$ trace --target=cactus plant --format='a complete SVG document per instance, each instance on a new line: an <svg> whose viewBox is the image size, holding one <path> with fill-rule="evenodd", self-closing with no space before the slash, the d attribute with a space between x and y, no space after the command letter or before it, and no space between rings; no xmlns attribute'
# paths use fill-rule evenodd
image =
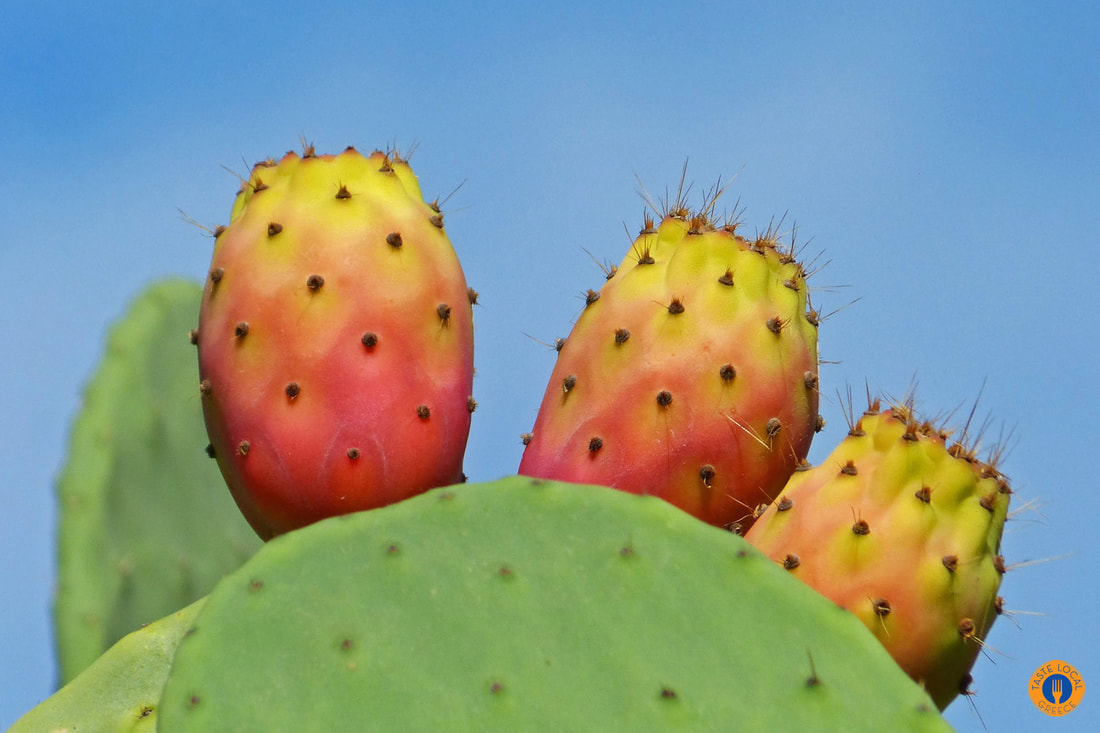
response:
<svg viewBox="0 0 1100 733"><path fill-rule="evenodd" d="M200 599L185 608L125 636L54 695L25 714L9 729L8 733L32 733L72 731L98 731L104 733L152 733L156 728L157 712L161 691L179 641L191 626L205 599Z"/></svg>
<svg viewBox="0 0 1100 733"><path fill-rule="evenodd" d="M240 565L260 544L226 495L222 478L203 450L206 442L187 334L199 307L200 287L189 281L171 280L151 286L136 299L110 333L101 365L85 390L83 405L72 428L67 461L57 483L58 509L57 547L58 579L54 605L54 627L60 682L66 683L122 636L187 604L208 592L222 575Z"/></svg>
<svg viewBox="0 0 1100 733"><path fill-rule="evenodd" d="M611 486L636 493L654 494L712 524L747 530L758 505L769 503L808 451L818 420L817 315L809 305L805 270L772 229L750 240L740 236L736 220L716 221L713 212L720 190L710 192L697 212L684 205L683 186L675 201L665 206L658 226L649 217L619 267L610 269L600 291L589 291L585 308L561 349L519 468L520 474Z"/></svg>
<svg viewBox="0 0 1100 733"><path fill-rule="evenodd" d="M907 678L857 620L788 575L736 536L700 522L662 501L604 488L512 477L497 482L439 489L386 508L333 518L275 539L214 589L178 649L159 705L161 731L204 731L232 728L272 731L329 730L693 730L708 729L849 731L855 723L870 730L947 730L928 697Z"/></svg>
<svg viewBox="0 0 1100 733"><path fill-rule="evenodd" d="M365 157L350 147L338 155L316 155L310 146L301 157L295 153L257 165L242 184L227 227L218 228L196 336L204 415L217 462L237 503L258 534L265 539L327 516L385 505L433 487L459 482L471 419L473 359L471 292L445 231L439 206L425 202L415 175L400 155L377 152Z"/></svg>

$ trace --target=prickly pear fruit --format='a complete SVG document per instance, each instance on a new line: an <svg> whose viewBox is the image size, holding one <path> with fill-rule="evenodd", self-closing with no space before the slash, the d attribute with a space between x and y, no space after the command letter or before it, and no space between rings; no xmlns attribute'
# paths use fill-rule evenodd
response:
<svg viewBox="0 0 1100 733"><path fill-rule="evenodd" d="M213 454L243 514L263 539L329 516L389 504L430 488L459 482L472 411L472 297L437 205L424 202L416 176L399 155L377 152L365 157L351 147L337 155L315 155L309 147L303 156L288 152L281 160L256 164L237 197L228 226L218 230L194 340L198 346L202 403Z"/></svg>
<svg viewBox="0 0 1100 733"><path fill-rule="evenodd" d="M659 227L647 216L643 229L618 267L610 270L600 291L588 291L586 306L560 351L531 434L524 436L526 447L518 472L531 476L610 486L635 493L655 495L712 524L743 530L752 524L755 506L768 504L806 455L818 421L817 315L809 305L805 271L772 230L751 240L738 235L736 222L717 223L711 219L716 193L695 213L679 202L665 208Z"/></svg>
<svg viewBox="0 0 1100 733"><path fill-rule="evenodd" d="M965 438L948 445L949 432L916 416L910 403L883 410L875 401L828 458L818 466L797 473L746 535L746 539L802 580L859 617L911 677L922 683L941 710L970 683L970 670L1003 601L996 595L1005 569L999 547L1011 492L994 461L983 463Z"/></svg>

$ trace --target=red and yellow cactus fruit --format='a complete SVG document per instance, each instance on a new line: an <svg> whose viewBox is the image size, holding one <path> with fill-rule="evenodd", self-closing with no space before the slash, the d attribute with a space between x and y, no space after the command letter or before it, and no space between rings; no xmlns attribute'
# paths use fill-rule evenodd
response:
<svg viewBox="0 0 1100 733"><path fill-rule="evenodd" d="M971 669L1003 601L997 595L1005 567L999 548L1011 494L1008 482L992 462L982 462L966 441L952 442L947 431L917 417L909 404L882 409L876 400L824 462L797 473L746 535L746 539L809 585L858 616L913 679L922 683L941 710L968 685Z"/></svg>
<svg viewBox="0 0 1100 733"><path fill-rule="evenodd" d="M317 155L308 147L303 156L290 152L280 160L257 164L240 188L228 227L219 227L194 340L198 346L202 401L212 452L239 507L258 534L265 539L328 516L382 506L437 486L459 482L472 413L472 300L458 258L446 234L438 205L425 202L408 162L392 152L362 155L351 147L337 155Z"/></svg>
<svg viewBox="0 0 1100 733"><path fill-rule="evenodd" d="M772 232L750 240L739 235L736 223L717 224L711 218L715 195L696 213L679 203L667 208L658 226L649 218L619 266L610 270L600 291L588 291L585 308L561 348L519 468L520 474L573 482L606 485L634 493L656 495L714 525L746 528L753 522L754 508L771 500L806 455L818 423L818 318L809 305L805 270Z"/></svg>

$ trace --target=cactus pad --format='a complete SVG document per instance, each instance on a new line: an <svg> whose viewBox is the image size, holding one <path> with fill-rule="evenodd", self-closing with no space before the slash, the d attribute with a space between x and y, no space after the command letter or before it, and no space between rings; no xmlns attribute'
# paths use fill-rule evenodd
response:
<svg viewBox="0 0 1100 733"><path fill-rule="evenodd" d="M191 624L203 603L201 599L187 607L124 637L62 689L20 718L7 733L59 733L83 731L151 733L155 730L160 693L178 643Z"/></svg>
<svg viewBox="0 0 1100 733"><path fill-rule="evenodd" d="M235 729L279 730L704 730L948 730L931 701L897 666L858 620L794 579L737 536L700 522L661 500L602 488L513 477L496 482L437 489L386 508L332 518L277 538L215 588L178 650L161 700L159 728L167 732Z"/></svg>
<svg viewBox="0 0 1100 733"><path fill-rule="evenodd" d="M85 391L84 403L72 429L67 463L58 481L58 586L54 607L54 623L60 682L65 684L125 634L179 609L208 592L222 576L242 563L260 544L230 499L216 465L204 455L206 440L189 332L199 308L200 286L187 281L169 281L152 286L140 296L111 331L101 365Z"/></svg>

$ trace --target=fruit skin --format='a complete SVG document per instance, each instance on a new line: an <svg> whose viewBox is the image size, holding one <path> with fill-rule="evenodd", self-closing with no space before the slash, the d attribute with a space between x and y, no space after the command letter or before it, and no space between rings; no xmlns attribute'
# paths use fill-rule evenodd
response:
<svg viewBox="0 0 1100 733"><path fill-rule="evenodd" d="M737 235L736 224L717 225L708 218L714 202L712 198L695 214L679 203L669 208L657 228L649 219L619 266L611 270L600 292L589 291L586 306L560 351L519 468L520 474L583 483L599 484L662 498L708 523L743 530L752 524L755 507L769 503L807 453L818 422L817 314L809 307L805 273L790 251L781 248L772 231L751 241Z"/></svg>
<svg viewBox="0 0 1100 733"><path fill-rule="evenodd" d="M203 296L197 335L201 395L207 429L219 467L243 514L264 540L328 516L386 505L433 487L460 482L473 402L472 296L436 205L425 203L416 178L405 159L378 151L365 157L351 147L339 155L287 154L279 161L259 163L240 189L228 227L219 228Z"/></svg>
<svg viewBox="0 0 1100 733"><path fill-rule="evenodd" d="M902 672L857 620L778 568L739 537L699 522L664 502L609 489L511 477L499 481L438 489L383 509L332 518L273 540L212 592L177 651L159 705L163 731L259 730L404 731L852 731L930 731L949 730L927 695Z"/></svg>
<svg viewBox="0 0 1100 733"><path fill-rule="evenodd" d="M744 537L795 576L858 616L913 679L922 683L941 710L969 685L971 668L1003 601L997 594L1005 568L1000 543L1011 494L1006 478L992 464L980 461L965 439L948 445L948 432L918 418L910 405L896 405L882 411L875 401L828 458L818 466L797 473Z"/></svg>

